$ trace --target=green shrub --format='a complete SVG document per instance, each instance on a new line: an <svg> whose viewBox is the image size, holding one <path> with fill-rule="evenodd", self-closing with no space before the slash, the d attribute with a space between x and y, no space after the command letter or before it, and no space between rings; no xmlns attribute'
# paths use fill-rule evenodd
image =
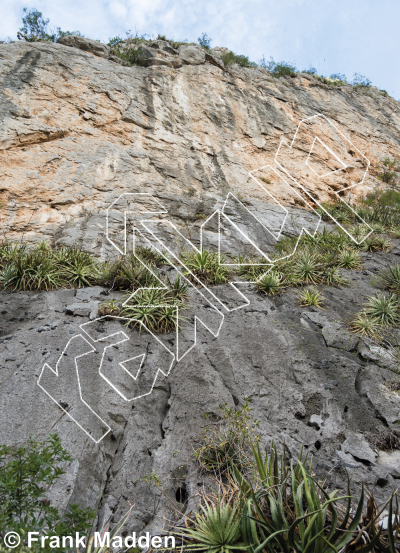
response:
<svg viewBox="0 0 400 553"><path fill-rule="evenodd" d="M29 42L36 42L41 41L52 42L56 42L58 38L68 35L73 35L84 36L78 31L63 31L58 27L56 31L48 29L49 19L44 19L42 13L35 8L29 10L25 7L22 11L23 14L22 19L23 26L19 30L17 34L17 39Z"/></svg>
<svg viewBox="0 0 400 553"><path fill-rule="evenodd" d="M379 224L387 232L391 232L400 226L400 194L394 190L381 190L377 189L375 192L357 201L353 208L355 213L342 202L338 200L331 202L324 202L320 204L328 213L319 207L317 211L321 216L324 221L331 221L331 215L338 221L340 221L355 235L361 236L362 232L366 235L370 230L366 227L360 224L359 217L370 225L374 225Z"/></svg>
<svg viewBox="0 0 400 553"><path fill-rule="evenodd" d="M315 68L311 66L307 69L302 71L302 73L304 73L312 75L316 75L317 73L317 72L316 68Z"/></svg>
<svg viewBox="0 0 400 553"><path fill-rule="evenodd" d="M257 64L255 62L251 62L247 56L243 55L237 55L231 51L224 54L221 57L223 62L225 66L234 65L232 64L237 64L242 67L257 67Z"/></svg>
<svg viewBox="0 0 400 553"><path fill-rule="evenodd" d="M397 209L400 209L400 192L393 190L385 190L387 191L380 190L376 191L366 196L367 197L363 200L363 204L370 207L378 203L383 207L389 207Z"/></svg>
<svg viewBox="0 0 400 553"><path fill-rule="evenodd" d="M295 64L283 61L279 62L274 62L272 55L269 62L266 62L264 58L259 64L270 72L272 76L279 78L280 77L295 76L297 71Z"/></svg>
<svg viewBox="0 0 400 553"><path fill-rule="evenodd" d="M111 53L124 61L126 65L132 66L140 63L143 58L143 52L140 45L146 44L150 44L151 40L148 34L140 35L136 32L133 36L130 30L126 32L126 38L122 39L119 35L113 38L110 38L108 43L111 49Z"/></svg>
<svg viewBox="0 0 400 553"><path fill-rule="evenodd" d="M213 40L205 33L203 33L198 39L198 44L208 50L209 49L210 49L211 40Z"/></svg>
<svg viewBox="0 0 400 553"><path fill-rule="evenodd" d="M222 405L219 412L216 417L219 421L218 425L212 423L206 426L203 431L202 445L194 450L194 454L202 469L213 474L223 475L227 473L232 462L241 471L246 471L249 466L250 442L259 440L256 430L258 426L258 421L251 421L250 412L251 410L250 405L251 400L246 399L245 404L237 411L226 404ZM209 414L205 414L205 419L209 418Z"/></svg>
<svg viewBox="0 0 400 553"><path fill-rule="evenodd" d="M37 531L52 535L63 535L77 532L82 533L91 528L95 515L92 509L82 509L76 504L69 505L68 510L64 517L60 515L56 507L52 506L50 500L46 497L51 487L65 472L60 465L73 459L62 446L61 440L55 433L43 442L39 442L29 439L23 446L0 446L0 471L1 475L0 496L0 533L4 533L10 530L23 531Z"/></svg>
<svg viewBox="0 0 400 553"><path fill-rule="evenodd" d="M347 82L347 79L345 75L344 74L336 73L330 75L330 79L337 81L346 82Z"/></svg>
<svg viewBox="0 0 400 553"><path fill-rule="evenodd" d="M397 178L400 171L400 163L395 159L391 159L390 157L386 157L380 161L378 168L379 172L378 178L383 182L390 185L394 189L398 183L398 179Z"/></svg>
<svg viewBox="0 0 400 553"><path fill-rule="evenodd" d="M354 86L359 87L370 87L372 83L371 82L368 78L358 73L354 73L353 80L351 84Z"/></svg>

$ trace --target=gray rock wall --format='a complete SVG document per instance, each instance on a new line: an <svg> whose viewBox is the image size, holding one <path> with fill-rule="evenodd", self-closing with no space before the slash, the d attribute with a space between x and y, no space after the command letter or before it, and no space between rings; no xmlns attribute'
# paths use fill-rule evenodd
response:
<svg viewBox="0 0 400 553"><path fill-rule="evenodd" d="M199 474L191 453L205 423L204 414L217 412L221 403L239 407L250 396L264 447L273 440L295 457L303 444L315 457L315 469L333 487L344 488L346 468L352 477L353 488L363 481L381 498L386 497L400 476L396 454L376 452L364 435L398 424L400 407L398 396L383 385L394 377L386 355L349 334L345 325L364 297L373 291L368 279L388 261L398 260L398 253L366 255L366 269L351 273L352 287L325 290L329 308L324 313L300 308L294 291L277 298L267 298L245 289L250 305L226 316L218 339L201 329L195 349L173 368L168 378L159 377L151 394L130 403L98 377L98 353L79 361L85 399L97 410L111 431L97 444L68 417L68 410L79 405L77 386L61 391L57 406L36 383L44 363L54 368L70 339L81 333L80 325L93 319L99 302L105 299L101 289L0 294L0 442L14 444L33 436L40 439L57 430L75 460L51 496L63 508L70 501L97 508L100 526L111 516L115 523L133 502L133 530L159 530L166 521L175 521L181 516L142 479L154 471L165 481L170 500L181 513L187 508L176 501L177 488L186 487L191 509L207 477ZM188 44L175 53L159 41L148 48L148 67L120 65L99 43L84 51L71 44L23 43L0 45L0 214L3 237L78 245L105 259L115 253L105 239L106 210L121 194L149 192L168 209L168 219L198 243L201 223L232 193L261 220L267 219L276 233L282 223L282 210L257 185L248 172L272 163L282 138L292 139L300 120L321 112L333 120L372 163L387 155L400 157L400 104L375 89L331 88L306 75L276 80L259 68L223 67L218 58ZM287 195L284 186L261 181L290 213L285 232L292 233L303 226L315 229L318 221L299 199ZM228 214L258 243L268 242L261 228L242 220L233 201ZM329 187L309 174L308 187L319 201L334 197ZM378 184L371 171L355 194L365 193ZM238 254L242 245L229 233L225 236L227 249ZM75 378L73 359L63 355L68 378ZM216 247L216 228L209 228L205 235L209 245ZM284 160L295 170L297 161L288 153ZM218 293L229 295L225 286Z"/></svg>

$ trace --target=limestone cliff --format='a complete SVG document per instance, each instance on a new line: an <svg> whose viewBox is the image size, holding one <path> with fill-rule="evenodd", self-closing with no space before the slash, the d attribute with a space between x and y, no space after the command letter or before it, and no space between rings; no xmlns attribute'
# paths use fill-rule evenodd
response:
<svg viewBox="0 0 400 553"><path fill-rule="evenodd" d="M220 205L229 191L251 203L266 202L248 172L273 162L281 139L291 141L299 122L318 113L324 114L340 127L347 137L373 164L384 156L398 156L400 137L400 104L375 88L331 87L306 74L298 74L296 78L273 79L262 68L219 67L202 58L187 56L178 68L161 65L125 67L87 52L60 44L19 42L0 46L1 80L0 110L2 123L0 132L1 186L0 192L2 232L11 238L23 234L29 239L51 238L61 242L83 244L101 253L105 210L123 192L152 192L163 200L170 214L179 225L196 222L196 213L207 214ZM334 191L309 171L306 179L316 199L326 200ZM296 200L271 182L270 190L277 199L293 205ZM371 189L376 181L369 170L363 185L354 191L359 194ZM344 177L350 185L351 177L348 173Z"/></svg>
<svg viewBox="0 0 400 553"><path fill-rule="evenodd" d="M168 211L168 219L198 242L200 225L232 194L261 220L267 215L277 229L282 222L276 200L303 226L316 226L315 202L331 199L338 190L348 189L344 196L365 194L378 184L373 167L384 156L400 157L400 104L374 88L334 87L323 84L308 73L275 80L263 68L224 67L217 51L208 54L194 46L168 51L163 43L148 48L145 66L123 66L104 45L23 43L0 44L0 220L2 237L78 245L104 258L115 252L105 238L106 210L123 193L151 193ZM201 432L205 413L216 414L219 404L242 405L245 395L252 398L255 417L259 419L263 447L273 439L295 457L303 443L316 457L315 470L328 477L328 485L344 487L346 467L356 485L362 480L379 495L395 487L400 474L398 454L377 454L363 434L394 426L400 418L400 397L383 385L393 377L386 360L343 330L362 297L372 293L371 277L384 263L398 261L399 242L394 241L393 253L364 254L365 268L352 273L353 287L326 291L330 308L322 314L299 307L294 291L277 298L264 298L248 290L249 307L227 314L218 339L201 332L195 349L175 367L168 378L159 378L152 394L133 403L122 401L119 395L96 376L96 363L82 363L84 395L90 405L97 406L113 431L96 444L59 408L70 401L60 392L58 407L36 384L44 362L54 368L67 342L104 297L102 288L45 292L1 293L0 358L0 442L17 443L32 435L39 439L56 430L75 459L52 496L63 508L70 500L99 509L99 526L112 515L115 522L133 502L133 530L156 530L177 517L167 501L157 499L142 478L154 471L164 479L172 502L184 512L175 490L185 487L191 508L204 481L191 456L193 445ZM323 114L344 134L331 130L324 136L326 149L319 162L334 171L336 161L327 154L339 145L348 162L337 180L322 177L298 161L309 153L302 141L289 148L301 120ZM297 196L281 183L285 167L303 183ZM249 173L269 165L271 172L252 177ZM280 167L275 158L283 138L288 146L280 150ZM215 227L206 236L215 245ZM220 293L229 295L227 285Z"/></svg>

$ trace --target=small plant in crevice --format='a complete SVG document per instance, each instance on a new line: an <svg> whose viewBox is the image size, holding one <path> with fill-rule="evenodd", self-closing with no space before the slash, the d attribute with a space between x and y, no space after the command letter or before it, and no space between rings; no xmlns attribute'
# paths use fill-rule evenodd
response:
<svg viewBox="0 0 400 553"><path fill-rule="evenodd" d="M386 429L376 434L368 433L366 436L371 443L381 451L385 451L400 450L400 430L392 429Z"/></svg>
<svg viewBox="0 0 400 553"><path fill-rule="evenodd" d="M313 288L306 290L299 294L299 299L300 305L305 306L312 306L321 309L324 303L324 299L325 299L319 291Z"/></svg>
<svg viewBox="0 0 400 553"><path fill-rule="evenodd" d="M225 404L221 406L219 411L214 417L217 421L205 426L199 447L194 450L194 455L203 470L209 472L219 475L226 474L233 461L240 471L246 471L249 466L250 460L250 450L249 445L251 440L257 441L259 438L257 433L257 429L259 421L255 420L251 421L250 412L251 411L250 404L251 400L247 399L244 404L240 409L236 410ZM204 418L209 419L211 414L206 413Z"/></svg>
<svg viewBox="0 0 400 553"><path fill-rule="evenodd" d="M136 255L131 254L119 257L116 261L103 264L101 268L99 280L102 284L110 287L110 289L121 290L132 290L143 287L147 288L159 286L158 273L157 269L161 266L167 264L163 256L150 248L138 248L136 250Z"/></svg>
<svg viewBox="0 0 400 553"><path fill-rule="evenodd" d="M390 346L389 351L394 363L398 356L394 355L395 350L389 342L394 338L391 335L396 327L400 326L400 301L399 297L390 291L388 294L382 293L378 293L374 296L369 296L364 303L360 312L355 315L350 323L350 327L351 331L358 334L368 336L374 339L374 341L382 341L384 338L384 347ZM389 283L391 283L391 272L383 271L383 282L386 282L385 278L389 275ZM382 274L378 275L378 283ZM397 371L393 367L391 370Z"/></svg>

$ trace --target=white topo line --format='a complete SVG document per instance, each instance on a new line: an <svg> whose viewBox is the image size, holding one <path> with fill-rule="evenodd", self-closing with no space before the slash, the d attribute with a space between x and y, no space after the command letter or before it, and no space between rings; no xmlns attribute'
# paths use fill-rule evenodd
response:
<svg viewBox="0 0 400 553"><path fill-rule="evenodd" d="M315 205L332 218L335 223L358 245L369 236L373 230L338 194L363 183L370 163L363 153L328 119L321 113L300 121L290 145L284 139L279 144L274 160L275 166L265 165L249 172L249 176L266 195L282 209L284 219L277 233L272 231L268 222L256 217L233 193L228 193L222 208L214 211L200 227L200 249L187 239L171 221L163 220L163 224L168 224L175 234L195 252L201 254L207 226L214 216L218 218L218 263L222 266L238 267L242 265L265 266L266 270L253 284L261 279L279 259L272 260L259 244L253 239L226 213L228 202L232 200L274 240L278 241L281 237L289 216L289 210L278 201L256 176L257 171L268 169L281 179L287 187L318 216L313 233L302 226L293 251L279 260L291 257L296 251L303 232L314 238L322 219L315 209ZM37 382L39 386L94 442L99 443L112 429L85 400L82 392L78 360L84 357L96 353L96 346L108 339L120 335L117 342L104 347L98 370L99 376L125 401L137 400L151 394L160 372L165 378L169 375L174 363L182 360L197 344L197 325L198 321L215 339L219 336L226 315L249 305L251 301L235 286L244 283L240 281L229 283L242 304L229 307L218 296L218 290L209 288L182 261L173 251L167 240L159 238L151 228L152 224L161 222L148 217L168 214L166 208L151 193L126 193L121 195L106 209L106 239L119 254L127 255L127 234L132 230L132 254L155 278L160 285L150 288L139 288L124 302L126 306L142 290L166 290L167 286L136 253L135 239L137 234L167 260L188 285L193 288L215 315L220 318L218 326L206 324L202 317L195 315L193 327L194 337L193 344L182 355L180 351L179 326L179 307L172 305L176 310L176 342L174 347L166 345L141 322L137 321L149 334L160 351L167 351L171 361L164 369L158 367L149 390L145 393L131 397L104 373L104 362L110 348L128 342L131 338L124 332L118 331L104 337L95 339L88 330L96 323L107 319L130 320L126 317L101 317L79 326L86 337L80 334L70 339L57 362L55 371L45 362ZM326 122L365 160L367 167L360 182L334 193L360 220L370 231L360 242L347 231L281 163L279 158L282 146L293 149L301 125L306 125L313 120ZM346 165L340 158L319 136L315 135L304 164L320 179L347 169ZM60 404L60 400L52 392L50 383L66 374L67 369L69 380L76 379L80 401L86 410L88 419L98 423L96 430L88 428ZM232 263L222 262L221 249L222 227L225 222L232 226L241 238L250 244L261 258L259 263ZM342 167L319 176L310 164L310 158L314 147L317 143L326 149ZM147 352L137 354L119 361L117 365L119 371L136 383L146 360ZM136 375L126 368L125 363L141 359ZM134 211L130 205L146 200L150 208L140 206ZM127 229L129 215L137 218L136 224ZM122 223L122 247L116 241L121 234L119 224ZM135 305L135 307L169 307L154 305ZM86 346L84 353L78 353L78 347ZM299 189L310 199L310 204L305 200ZM121 207L124 212L121 220ZM111 217L116 211L118 216ZM64 359L67 354L69 363ZM63 364L62 372L60 365L62 360Z"/></svg>

